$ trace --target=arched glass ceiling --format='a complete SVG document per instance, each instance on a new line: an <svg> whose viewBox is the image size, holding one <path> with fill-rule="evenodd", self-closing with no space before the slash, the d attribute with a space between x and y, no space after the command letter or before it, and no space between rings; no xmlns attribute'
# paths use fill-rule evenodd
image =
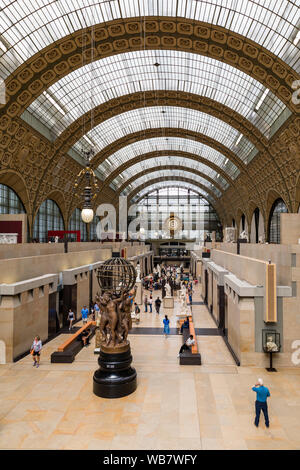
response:
<svg viewBox="0 0 300 470"><path fill-rule="evenodd" d="M5 52L2 59L2 78L6 78L9 74L30 57L53 42L77 30L96 24L122 18L145 16L165 16L194 19L223 27L241 34L263 46L282 59L296 70L300 69L300 51L293 43L298 32L299 12L297 5L297 0L214 0L157 0L153 1L141 0L92 0L88 1L76 0L69 1L61 0L6 0L0 12L1 36L1 51Z"/></svg>
<svg viewBox="0 0 300 470"><path fill-rule="evenodd" d="M229 65L212 58L190 53L178 51L143 51L130 52L105 58L76 70L67 75L50 87L46 92L50 95L42 94L31 104L28 110L37 117L58 136L64 130L75 120L92 108L114 98L137 92L153 90L170 90L187 92L213 99L236 111L246 118L268 137L270 127L286 107L270 90L264 99L258 111L254 111L256 106L266 89L262 84L243 72ZM49 95L58 103L62 111L49 99ZM155 67L153 63L159 63L160 67Z"/></svg>
<svg viewBox="0 0 300 470"><path fill-rule="evenodd" d="M214 139L235 153L246 165L250 160L249 156L253 157L258 150L253 145L244 135L238 143L240 132L223 121L208 114L188 108L163 106L150 107L137 109L123 113L105 121L97 126L89 132L85 134L95 145L97 152L119 139L125 137L129 134L155 128L165 128L169 127L177 129L185 129L201 133ZM83 148L90 149L90 145L84 136L75 143L74 148L80 152Z"/></svg>
<svg viewBox="0 0 300 470"><path fill-rule="evenodd" d="M221 196L221 192L214 186L204 178L201 177L190 172L183 170L173 169L171 170L162 170L154 171L145 175L141 176L135 180L130 184L122 191L121 195L127 195L132 192L136 188L141 185L146 184L152 180L157 178L161 178L176 177L180 181L181 177L188 178L203 185L215 193L216 197Z"/></svg>
<svg viewBox="0 0 300 470"><path fill-rule="evenodd" d="M159 169L159 167L168 165L177 166L187 167L192 170L195 170L207 175L209 171L213 174L212 178L221 186L225 189L229 186L226 180L225 180L213 170L209 167L201 163L191 159L185 157L171 156L160 156L158 157L154 157L135 164L131 166L118 175L112 182L110 186L115 190L121 186L132 177L148 169ZM193 178L190 172L188 177ZM219 191L215 190L219 193L217 194L220 195Z"/></svg>
<svg viewBox="0 0 300 470"><path fill-rule="evenodd" d="M195 185L182 181L164 181L162 182L157 182L145 187L134 196L131 201L132 203L136 203L143 197L157 189L164 189L168 187L173 188L181 188L194 191L196 193L201 195L211 203L215 203L212 197L208 194L201 188Z"/></svg>
<svg viewBox="0 0 300 470"><path fill-rule="evenodd" d="M163 151L182 151L194 154L202 157L214 163L224 170L230 177L234 179L238 176L240 172L238 168L222 154L216 150L204 144L188 139L176 137L159 137L155 138L147 139L135 142L122 148L108 157L104 162L99 165L98 169L105 179L110 175L112 171L116 170L119 166L140 155L152 152ZM213 169L207 169L207 174L213 178Z"/></svg>

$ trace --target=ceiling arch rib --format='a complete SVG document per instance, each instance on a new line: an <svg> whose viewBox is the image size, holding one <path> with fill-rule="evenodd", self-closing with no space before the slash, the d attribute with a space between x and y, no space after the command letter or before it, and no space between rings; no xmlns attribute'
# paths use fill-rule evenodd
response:
<svg viewBox="0 0 300 470"><path fill-rule="evenodd" d="M171 166L159 167L148 168L148 170L137 173L128 181L124 181L123 186L122 184L118 191L118 195L128 195L132 191L138 186L142 184L146 184L148 182L152 179L157 177L164 178L171 176L177 177L178 181L182 177L188 178L195 181L199 183L214 195L215 198L219 198L221 196L222 192L213 184L213 180L208 181L205 175L197 173L191 169L187 167L178 168L178 167L170 165Z"/></svg>
<svg viewBox="0 0 300 470"><path fill-rule="evenodd" d="M187 192L190 191L204 198L205 198L199 187L190 184L183 181L170 182L169 181L165 182L158 182L148 185L143 189L136 194L131 200L132 203L137 204L145 197L152 194L154 191L162 189L177 188L182 189Z"/></svg>
<svg viewBox="0 0 300 470"><path fill-rule="evenodd" d="M73 147L79 152L83 149L90 150L92 141L95 145L95 148L100 151L113 142L134 132L142 132L147 129L158 128L171 128L180 129L181 131L188 130L201 134L214 139L232 152L246 165L251 158L250 155L254 156L257 152L253 144L244 136L237 144L240 134L237 130L220 119L214 117L202 112L187 108L172 106L152 106L154 107L141 108L123 113L105 121L86 133Z"/></svg>
<svg viewBox="0 0 300 470"><path fill-rule="evenodd" d="M187 171L207 180L213 190L215 190L217 195L220 196L224 190L218 183L217 173L215 171L215 177L211 178L206 174L207 170L207 166L193 162L192 160L171 156L166 156L162 157L156 157L143 162L139 162L129 167L129 169L123 171L114 179L112 181L110 185L118 194L136 179L143 174L147 174L158 170L175 169ZM105 181L105 185L110 184Z"/></svg>
<svg viewBox="0 0 300 470"><path fill-rule="evenodd" d="M215 195L209 191L207 191L207 188L202 186L201 183L198 183L191 179L185 177L181 177L179 181L176 177L169 176L166 178L162 178L158 177L150 180L148 182L137 187L131 192L127 195L129 203L136 203L136 201L143 193L146 194L148 187L152 187L158 183L161 183L163 188L164 187L168 186L168 182L173 182L169 187L179 186L183 184L181 183L186 183L186 188L194 190L196 188L207 201L211 203L216 210L218 207L218 212L222 211L222 213L226 215L226 211L222 203L221 199L216 200Z"/></svg>
<svg viewBox="0 0 300 470"><path fill-rule="evenodd" d="M180 181L187 183L191 189L194 187L198 187L205 198L210 202L216 204L222 202L218 201L214 193L207 189L207 187L196 181L190 178L184 177L183 176L179 177L170 175L166 176L159 176L155 175L155 178L150 178L148 181L144 182L139 185L134 187L127 195L129 201L144 188L158 182L166 182L170 181L178 183Z"/></svg>
<svg viewBox="0 0 300 470"><path fill-rule="evenodd" d="M109 186L113 180L118 179L120 173L129 169L129 171L125 174L129 176L135 171L130 168L138 164L138 168L145 163L152 167L152 162L156 161L160 163L168 163L170 157L172 162L180 162L180 164L186 165L199 171L203 170L207 176L209 171L212 170L214 176L212 179L214 180L218 173L222 177L220 181L220 190L226 190L230 185L234 185L234 180L231 179L226 172L213 163L208 161L204 158L188 152L167 150L165 151L157 151L139 155L116 168L104 181L105 186Z"/></svg>
<svg viewBox="0 0 300 470"><path fill-rule="evenodd" d="M231 4L229 9L227 3L222 2L179 0L175 2L170 0L158 0L154 2L133 2L129 0L101 0L84 5L80 0L55 3L49 1L35 2L21 0L17 2L7 1L0 13L0 21L2 26L3 50L3 75L7 76L11 73L22 63L39 51L59 39L82 28L86 28L99 23L106 23L113 20L122 19L126 20L135 17L146 17L140 19L140 29L144 21L167 15L169 20L175 19L185 21L204 21L213 25L228 29L238 34L243 34L249 39L266 48L292 67L296 67L299 56L299 51L293 43L297 33L297 21L299 21L299 12L296 1L283 0L279 3L275 0L244 0Z"/></svg>
<svg viewBox="0 0 300 470"><path fill-rule="evenodd" d="M142 93L136 93L112 100L95 108L90 112L86 113L67 128L55 141L55 146L58 152L68 152L81 138L84 132L88 132L91 128L99 125L117 116L122 112L125 113L142 108L157 106L164 106L188 108L205 114L217 118L236 130L247 139L260 151L264 150L268 145L268 141L259 130L258 130L240 114L223 105L213 100L185 92L163 91L153 91ZM217 150L221 146L215 138L210 140ZM243 136L239 142L234 145L238 148L243 145ZM101 152L95 156L95 160L101 159ZM82 138L82 144L87 149L87 143ZM250 155L247 160L250 161ZM227 148L223 146L224 150Z"/></svg>
<svg viewBox="0 0 300 470"><path fill-rule="evenodd" d="M284 103L269 90L258 110L254 109L261 98L267 92L267 88L252 77L230 65L213 58L182 51L173 50L165 51L142 50L128 52L101 59L92 64L87 64L63 77L47 89L47 93L42 93L26 110L39 118L58 137L70 124L92 108L116 98L138 92L161 90L183 91L211 99L236 111L250 122L268 138L270 134L271 127L286 107Z"/></svg>
<svg viewBox="0 0 300 470"><path fill-rule="evenodd" d="M182 190L187 192L190 191L192 195L196 194L201 197L212 206L217 213L219 217L224 217L226 213L223 208L218 205L216 205L215 201L207 199L202 190L198 187L194 185L182 181L166 182L157 182L149 185L145 188L139 192L130 200L131 204L139 205L142 200L149 195L153 194L154 191L164 189L162 190L171 189L176 189Z"/></svg>
<svg viewBox="0 0 300 470"><path fill-rule="evenodd" d="M205 144L192 140L188 137L168 137L165 135L137 141L125 146L108 156L98 167L99 172L105 177L106 177L119 166L144 153L164 151L181 151L191 153L203 157L208 161L213 163L223 170L234 180L240 173L239 169L223 154ZM212 178L215 177L210 169L207 174ZM220 177L220 184L225 186L225 182Z"/></svg>
<svg viewBox="0 0 300 470"><path fill-rule="evenodd" d="M23 112L34 100L38 96L52 84L70 72L89 62L131 50L152 49L179 50L216 58L221 61L229 64L255 78L261 83L269 88L290 110L298 112L299 106L293 102L291 84L300 77L298 72L267 49L241 35L235 33L231 30L215 25L185 18L159 17L144 18L138 17L119 21L117 20L82 29L78 26L77 31L55 41L32 56L9 75L5 83L7 93L4 111L10 117L20 116ZM34 37L30 27L30 41ZM297 33L296 27L292 30ZM9 49L9 45L3 47Z"/></svg>

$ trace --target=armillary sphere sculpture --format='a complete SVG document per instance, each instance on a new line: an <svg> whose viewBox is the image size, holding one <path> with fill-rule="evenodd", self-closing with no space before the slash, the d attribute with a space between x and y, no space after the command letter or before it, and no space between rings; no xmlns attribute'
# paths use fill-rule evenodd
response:
<svg viewBox="0 0 300 470"><path fill-rule="evenodd" d="M131 313L136 291L135 289L136 271L133 265L124 259L118 257L109 259L98 268L97 277L101 293L97 298L97 302L100 309L100 320L98 338L100 334L100 352L98 361L100 368L95 372L93 380L93 390L96 395L107 398L116 398L128 395L134 391L137 386L135 369L130 366L132 361L130 344L127 338L128 333L132 326Z"/></svg>

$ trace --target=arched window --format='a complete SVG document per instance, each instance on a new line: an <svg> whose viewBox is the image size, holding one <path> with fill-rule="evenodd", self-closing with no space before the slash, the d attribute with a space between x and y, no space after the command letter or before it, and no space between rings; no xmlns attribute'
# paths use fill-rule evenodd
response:
<svg viewBox="0 0 300 470"><path fill-rule="evenodd" d="M232 227L235 227L235 219L232 219Z"/></svg>
<svg viewBox="0 0 300 470"><path fill-rule="evenodd" d="M57 203L50 199L46 199L41 205L36 216L34 221L33 234L33 239L37 239L41 242L48 242L48 230L64 230L64 223L62 215Z"/></svg>
<svg viewBox="0 0 300 470"><path fill-rule="evenodd" d="M258 243L259 239L259 208L256 208L254 212L255 229L255 243Z"/></svg>
<svg viewBox="0 0 300 470"><path fill-rule="evenodd" d="M283 200L281 199L277 199L273 204L270 214L269 221L269 242L272 243L280 243L280 213L287 213L288 211L287 207Z"/></svg>
<svg viewBox="0 0 300 470"><path fill-rule="evenodd" d="M6 185L0 184L0 213L3 214L15 214L26 213L25 208L21 200L15 191Z"/></svg>
<svg viewBox="0 0 300 470"><path fill-rule="evenodd" d="M97 236L96 230L98 222L100 221L100 217L98 216L94 216L94 218L92 222L90 224L90 240L93 241L100 241Z"/></svg>
<svg viewBox="0 0 300 470"><path fill-rule="evenodd" d="M241 221L241 226L242 224L241 228L243 232L245 229L245 214L242 214Z"/></svg>
<svg viewBox="0 0 300 470"><path fill-rule="evenodd" d="M73 212L69 222L68 230L80 230L80 235L81 241L88 241L87 226L87 224L82 221L81 214L81 210L77 207Z"/></svg>

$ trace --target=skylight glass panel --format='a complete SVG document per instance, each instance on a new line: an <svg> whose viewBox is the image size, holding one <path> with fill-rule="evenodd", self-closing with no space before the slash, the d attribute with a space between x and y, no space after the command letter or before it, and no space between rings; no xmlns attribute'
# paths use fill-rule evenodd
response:
<svg viewBox="0 0 300 470"><path fill-rule="evenodd" d="M129 184L122 190L122 194L125 195L132 191L132 190L140 185L145 184L151 180L158 178L162 178L166 179L170 177L175 178L181 179L181 177L186 178L201 184L206 187L215 194L216 197L220 197L222 193L210 182L206 179L195 174L195 173L181 169L168 170L164 169L155 171L155 168L154 171L146 174L137 178ZM124 181L119 175L110 186L113 190L117 190L125 184L126 186L126 181Z"/></svg>
<svg viewBox="0 0 300 470"><path fill-rule="evenodd" d="M0 13L0 23L3 27L2 36L8 41L15 60L12 62L3 57L4 65L1 78L5 78L22 63L21 52L24 48L24 42L18 38L13 39L11 32L18 31L23 38L42 28L47 25L50 34L44 37L41 44L34 41L28 42L29 46L26 50L26 58L30 58L37 52L57 40L83 27L117 19L141 16L143 22L143 16L156 16L161 15L173 17L181 17L216 24L245 36L263 46L285 61L299 73L300 68L298 50L293 43L300 17L300 11L296 1L284 0L279 1L280 9L271 0L241 0L234 2L221 2L182 0L173 1L167 0L140 1L134 0L100 0L96 3L76 0L71 2L46 0L40 4L36 1L17 0L19 1L6 1ZM272 37L281 39L279 41L265 40ZM57 28L56 19L60 21L61 27ZM276 14L276 21L272 20Z"/></svg>
<svg viewBox="0 0 300 470"><path fill-rule="evenodd" d="M285 108L284 104L270 91L259 111L255 112L255 106L266 89L262 84L238 70L217 60L202 56L178 51L138 51L118 55L100 60L76 70L64 77L49 88L48 92L56 98L66 110L66 114L62 116L58 114L54 125L50 125L51 118L55 116L55 110L44 109L43 100L39 97L29 106L28 110L42 121L57 136L84 113L89 111L93 107L117 97L137 92L156 90L164 90L183 91L206 97L217 101L236 111L247 119L254 125L268 138L271 127ZM161 64L158 70L153 64L157 62Z"/></svg>
<svg viewBox="0 0 300 470"><path fill-rule="evenodd" d="M192 184L187 183L182 181L168 181L164 182L159 182L150 184L137 193L131 201L135 203L137 202L150 193L156 190L161 190L164 192L168 191L168 189L179 188L179 192L182 189L187 190L185 191L191 190L197 194L204 196L208 201L213 202L213 198L201 188Z"/></svg>
<svg viewBox="0 0 300 470"><path fill-rule="evenodd" d="M240 173L239 169L232 163L228 161L226 157L216 150L204 144L183 138L175 137L159 137L138 141L126 146L109 156L106 160L111 164L109 171L104 162L99 165L98 169L106 178L113 171L117 169L121 165L140 155L152 152L163 151L181 151L191 153L200 156L217 165L225 171L231 178L235 179ZM206 173L213 178L213 173Z"/></svg>
<svg viewBox="0 0 300 470"><path fill-rule="evenodd" d="M135 132L142 132L147 129L162 128L161 134L164 135L163 128L172 128L190 131L208 136L215 140L229 149L239 157L243 162L247 163L249 154L254 150L254 145L245 137L239 140L240 132L223 121L212 116L189 108L156 106L152 107L142 108L122 113L100 124L86 134L95 144L98 152L115 141ZM83 146L82 137L73 147L80 152Z"/></svg>
<svg viewBox="0 0 300 470"><path fill-rule="evenodd" d="M161 170L159 171L155 171L152 173L144 175L138 178L132 183L130 184L131 188L130 191L127 186L122 192L123 195L127 195L139 186L149 183L152 180L158 178L163 178L166 182L168 178L176 178L181 179L181 177L190 179L201 184L216 193L217 198L221 193L214 188L213 188L211 184L205 179L186 171L180 170Z"/></svg>
<svg viewBox="0 0 300 470"><path fill-rule="evenodd" d="M211 179L218 182L218 183L223 189L227 189L228 183L220 176L218 180L216 179L218 173L206 165L189 158L176 156L162 156L158 157L154 157L135 164L131 166L125 170L117 177L112 181L113 188L117 188L119 187L131 178L140 173L149 169L159 169L159 167L172 166L179 166L188 168L192 171L194 170L198 172L202 173L206 175L210 175ZM217 188L216 191L220 194Z"/></svg>

